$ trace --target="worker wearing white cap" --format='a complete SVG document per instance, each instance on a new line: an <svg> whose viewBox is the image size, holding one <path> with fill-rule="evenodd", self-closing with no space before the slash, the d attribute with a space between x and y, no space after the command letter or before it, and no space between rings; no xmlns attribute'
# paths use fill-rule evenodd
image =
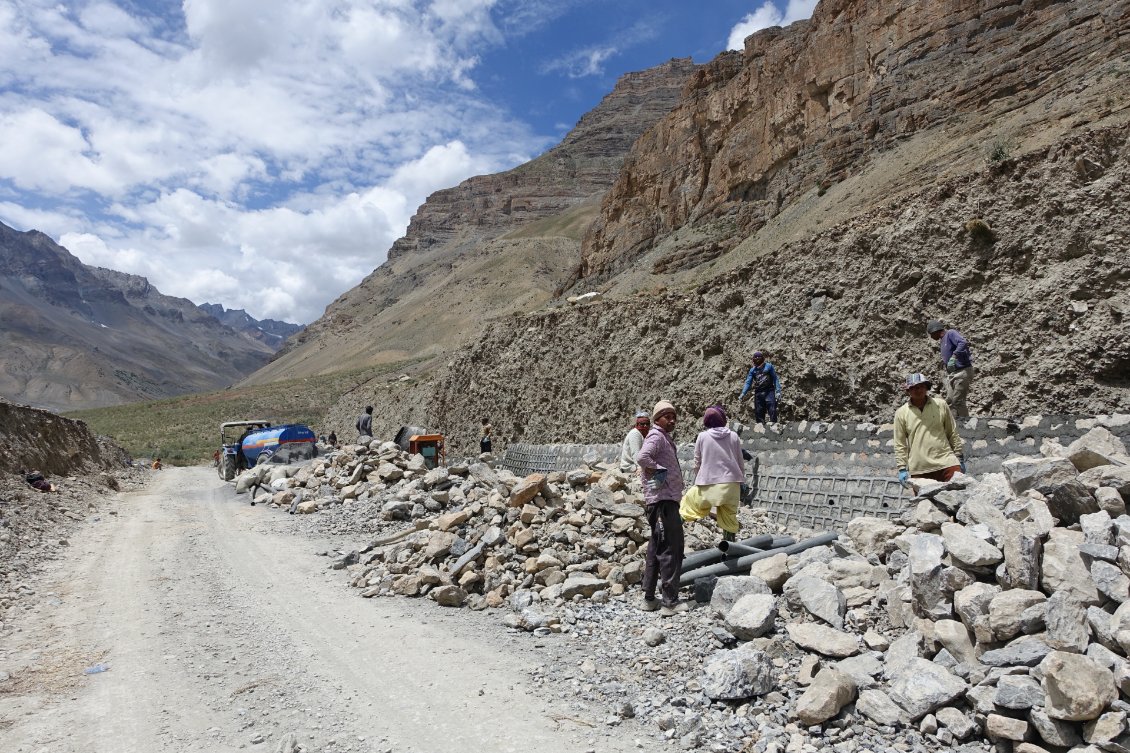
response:
<svg viewBox="0 0 1130 753"><path fill-rule="evenodd" d="M659 401L651 413L652 426L637 457L637 462L642 470L644 485L645 511L651 530L642 583L644 594L643 610L654 611L661 606L656 599L656 587L660 588L662 599L662 615L668 616L689 610L689 605L678 601L679 578L684 552L684 538L679 506L684 490L684 484L673 435L676 422L676 410L669 401Z"/></svg>

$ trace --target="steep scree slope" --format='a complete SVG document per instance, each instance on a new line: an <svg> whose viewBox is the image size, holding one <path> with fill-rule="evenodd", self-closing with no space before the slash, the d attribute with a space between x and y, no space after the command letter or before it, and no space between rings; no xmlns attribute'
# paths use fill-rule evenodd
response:
<svg viewBox="0 0 1130 753"><path fill-rule="evenodd" d="M892 180L853 188L854 209L864 211L889 200L894 192L912 190L943 175L965 172L996 141L1015 151L1046 145L1087 121L1126 106L1130 29L1130 2L1095 0L992 0L909 3L904 0L822 0L809 21L749 36L743 53L725 53L695 74L681 103L637 142L583 242L583 271L589 286L611 279L658 246L663 247L643 262L648 269L663 273L692 268L728 252L812 190L822 190L860 172L878 157L910 141L916 148L902 151ZM812 228L813 219L796 215L785 232L787 241ZM770 233L758 245L778 245Z"/></svg>
<svg viewBox="0 0 1130 753"><path fill-rule="evenodd" d="M479 416L490 416L500 437L533 441L607 442L621 435L631 411L663 397L696 415L719 399L734 406L753 348L767 348L785 380L784 418L889 420L902 395L898 383L907 372L921 370L940 378L936 348L924 333L926 319L938 317L956 325L972 341L978 373L970 404L981 415L1130 411L1130 341L1125 337L1130 308L1130 233L1124 220L1130 212L1130 126L1080 133L1042 150L932 186L804 240L792 243L689 291L658 292L500 320L456 355L447 371L436 377L424 420L470 445ZM394 415L420 408L391 405ZM982 219L990 231L979 230L973 219Z"/></svg>
<svg viewBox="0 0 1130 753"><path fill-rule="evenodd" d="M123 467L129 459L124 451L105 438L95 436L82 421L65 418L43 410L15 405L0 398L0 471L18 474L24 469L37 470L50 476L62 476Z"/></svg>
<svg viewBox="0 0 1130 753"><path fill-rule="evenodd" d="M686 81L697 68L690 59L677 59L645 71L625 75L595 109L585 115L559 145L527 163L504 173L471 178L455 187L433 193L414 215L405 236L394 243L386 261L363 281L326 308L326 314L288 342L276 360L248 381L260 383L286 377L304 376L442 352L470 338L490 316L538 308L575 275L579 265L580 237L595 214L598 200L614 180L622 160L636 138L674 106Z"/></svg>

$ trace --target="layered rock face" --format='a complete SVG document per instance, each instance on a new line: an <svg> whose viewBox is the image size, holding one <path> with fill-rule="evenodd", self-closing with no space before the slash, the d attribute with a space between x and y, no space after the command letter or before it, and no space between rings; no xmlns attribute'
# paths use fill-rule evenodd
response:
<svg viewBox="0 0 1130 753"><path fill-rule="evenodd" d="M273 349L225 326L187 300L163 295L144 278L85 265L67 251L39 232L21 233L0 224L0 351L0 395L18 401L59 409L89 408L213 389L230 384L265 363Z"/></svg>
<svg viewBox="0 0 1130 753"><path fill-rule="evenodd" d="M500 174L472 177L455 187L434 192L411 220L405 236L395 242L387 254L390 262L407 253L423 252L438 246L493 237L532 221L556 215L582 201L601 194L610 186L623 159L635 140L673 107L686 80L697 68L689 58L674 60L646 71L626 74L595 109L585 114L561 144L526 164Z"/></svg>
<svg viewBox="0 0 1130 753"><path fill-rule="evenodd" d="M404 237L394 243L384 264L327 308L326 314L289 342L270 366L255 376L255 381L315 374L440 352L470 339L488 318L537 308L577 275L581 234L594 215L599 197L608 189L633 142L676 104L686 80L697 68L690 59L677 59L643 72L626 74L595 109L584 116L561 144L537 158L506 173L470 178L454 188L437 191L417 210Z"/></svg>
<svg viewBox="0 0 1130 753"><path fill-rule="evenodd" d="M1006 1L907 3L902 0L822 0L810 21L749 36L744 54L726 53L695 74L680 105L637 142L583 242L583 276L606 280L680 229L699 228L703 233L672 241L666 259L654 260L655 271L691 266L717 257L757 231L805 193L834 184L866 167L876 156L921 133L943 126L947 129L928 168L936 175L984 146L985 140L1020 127L1017 113L1031 107L1037 131L1060 131L1075 124L1066 115L1050 114L1048 98L1081 91L1118 68L1127 51L1125 37L1130 27L1130 3L1077 0L1056 2ZM889 191L882 191L876 201L889 199ZM1121 107L1113 98L1106 109Z"/></svg>

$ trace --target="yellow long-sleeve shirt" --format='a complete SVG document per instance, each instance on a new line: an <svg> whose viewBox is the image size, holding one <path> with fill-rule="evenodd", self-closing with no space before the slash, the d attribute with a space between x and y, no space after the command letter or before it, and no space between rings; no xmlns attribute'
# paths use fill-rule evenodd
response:
<svg viewBox="0 0 1130 753"><path fill-rule="evenodd" d="M909 401L896 410L894 422L895 453L898 467L907 469L911 475L932 472L960 464L957 456L963 454L963 441L957 432L955 420L947 403L939 397L929 397L921 410L913 407Z"/></svg>

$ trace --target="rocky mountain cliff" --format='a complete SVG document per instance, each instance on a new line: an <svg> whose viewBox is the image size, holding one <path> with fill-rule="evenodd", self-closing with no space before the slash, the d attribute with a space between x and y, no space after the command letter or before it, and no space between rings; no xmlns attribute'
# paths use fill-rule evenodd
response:
<svg viewBox="0 0 1130 753"><path fill-rule="evenodd" d="M305 328L301 325L272 319L256 320L243 309L225 309L222 304L202 303L198 307L232 329L246 334L276 349L280 348L287 338Z"/></svg>
<svg viewBox="0 0 1130 753"><path fill-rule="evenodd" d="M656 249L643 263L650 271L667 272L692 268L727 252L807 195L852 178L901 146L915 142L914 155L904 148L897 180L860 191L858 209L889 202L892 195L967 169L992 149L1045 144L1077 127L1081 108L1091 117L1125 106L1125 69L1130 13L1127 2L1020 0L941 1L925 4L894 0L821 0L810 21L760 32L747 38L744 53L725 53L696 73L679 105L637 142L583 242L584 276L602 282ZM803 232L807 224L798 217L788 220ZM1100 94L1094 109L1083 103Z"/></svg>
<svg viewBox="0 0 1130 753"><path fill-rule="evenodd" d="M499 436L510 440L603 442L619 438L632 411L664 396L692 414L719 400L733 404L754 348L768 349L785 378L783 418L887 420L900 400L899 381L912 370L940 377L935 346L924 333L926 319L941 318L964 332L973 344L977 372L970 403L977 414L1100 413L1130 409L1130 354L1123 338L1129 306L1130 240L1125 227L1130 179L1130 1L905 3L824 0L811 21L761 32L747 40L745 54L726 53L694 74L678 107L637 141L584 243L584 286L600 286L605 299L584 307L555 306L524 316L495 319L479 339L459 350L428 384L384 386L365 396L385 408L387 426L408 421L443 431L469 451L479 417L491 416ZM357 406L343 404L336 411L344 420Z"/></svg>
<svg viewBox="0 0 1130 753"><path fill-rule="evenodd" d="M22 233L0 224L0 351L0 395L14 401L60 410L95 407L212 389L232 383L265 363L273 351L270 346L225 326L187 300L163 295L144 278L85 265L39 231Z"/></svg>
<svg viewBox="0 0 1130 753"><path fill-rule="evenodd" d="M634 141L675 105L688 78L698 67L689 59L675 59L647 71L626 74L596 108L585 115L559 145L527 163L501 174L472 177L454 188L434 192L413 216L405 236L394 243L385 262L355 288L342 295L304 332L291 340L272 364L254 376L253 382L305 375L441 353L473 336L488 318L538 308L577 275L581 236Z"/></svg>
<svg viewBox="0 0 1130 753"><path fill-rule="evenodd" d="M1042 150L933 185L832 228L783 247L692 289L655 289L630 297L555 308L499 322L465 347L431 380L376 385L335 407L328 422L346 437L359 404L377 405L374 425L382 437L406 422L448 433L453 450L473 451L479 417L490 417L500 441L609 443L621 436L633 411L670 398L684 413L679 436L690 438L698 429L697 418L712 402L725 402L738 419L753 423L752 411L736 404L752 349L767 348L784 381L782 419L888 421L903 398L899 383L907 372L924 371L939 384L942 374L935 344L925 335L925 320L939 316L961 329L972 344L977 372L970 403L975 416L1130 412L1130 344L1124 334L1130 317L1130 234L1123 220L1130 206L1130 124L1070 136Z"/></svg>

